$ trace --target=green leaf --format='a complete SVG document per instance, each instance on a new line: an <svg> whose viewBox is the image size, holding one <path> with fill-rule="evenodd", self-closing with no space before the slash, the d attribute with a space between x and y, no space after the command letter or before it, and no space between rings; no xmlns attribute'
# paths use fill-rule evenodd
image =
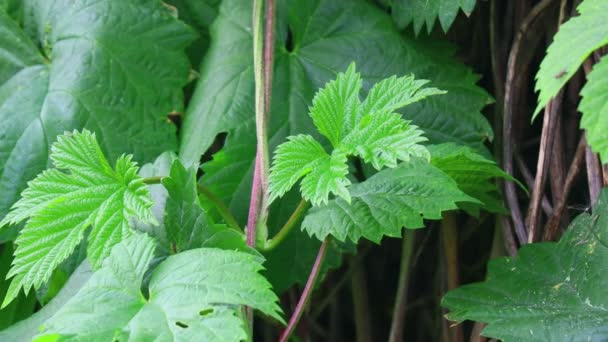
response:
<svg viewBox="0 0 608 342"><path fill-rule="evenodd" d="M548 242L524 245L519 251L517 256L512 258L500 258L490 262L487 281L468 285L448 292L441 304L450 310L448 318L455 321L472 320L489 323L483 331L483 335L507 341L598 341L608 339L608 297L605 292L608 282L606 263L608 256L608 190L603 189L592 214L584 213L576 218L558 243Z"/></svg>
<svg viewBox="0 0 608 342"><path fill-rule="evenodd" d="M392 4L392 11L393 18L399 28L403 29L411 23L413 23L414 30L417 35L426 23L427 33L430 33L437 19L439 19L443 31L447 32L457 15L459 10L462 10L468 17L471 13L476 5L476 0L394 0Z"/></svg>
<svg viewBox="0 0 608 342"><path fill-rule="evenodd" d="M163 178L162 183L167 190L169 196L166 200L164 226L162 230L166 232L170 249L175 253L199 247L212 247L229 250L236 250L260 256L258 252L246 245L245 235L223 225L213 223L200 204L197 192L196 169L187 169L176 159L171 166L170 175Z"/></svg>
<svg viewBox="0 0 608 342"><path fill-rule="evenodd" d="M331 158L320 144L311 135L298 135L289 137L287 142L278 146L275 153L275 157L269 178L270 202L277 198L282 196L297 183L299 179L309 174L319 167L326 160ZM341 175L342 179L346 175L348 170Z"/></svg>
<svg viewBox="0 0 608 342"><path fill-rule="evenodd" d="M499 168L494 161L488 159L476 153L466 146L461 146L450 143L445 144L435 145L428 147L432 156L431 161L432 165L439 169L455 180L461 190L468 195L478 200L481 203L461 203L460 207L472 215L478 216L480 208L491 212L504 213L505 211L502 201L501 193L497 183L497 178L509 180L517 182L514 178Z"/></svg>
<svg viewBox="0 0 608 342"><path fill-rule="evenodd" d="M594 67L588 76L588 80L581 92L582 99L579 106L579 110L583 113L581 120L581 128L585 129L587 133L587 141L595 153L599 153L603 163L608 163L608 136L606 133L606 127L608 127L608 57L603 57Z"/></svg>
<svg viewBox="0 0 608 342"><path fill-rule="evenodd" d="M475 85L478 77L452 57L453 47L436 41L402 36L389 21L388 15L365 1L343 1L315 0L297 8L290 6L278 6L277 20L288 24L277 27L277 48L273 80L273 102L269 136L276 145L290 135L314 132L312 121L305 114L316 90L332 79L355 59L363 78L374 82L393 75L414 74L418 77L430 80L435 87L448 91L447 95L430 98L403 111L407 119L413 119L413 123L423 129L433 143L450 141L473 145L477 149L484 150L483 141L493 136L489 124L479 111L490 101L487 93ZM211 32L213 40L201 72L201 77L185 118L181 138L180 157L186 165L197 163L219 132L229 132L227 147L242 146L243 137L231 139L238 131L248 135L254 134L252 56L240 52L251 48L251 3L229 0L222 3L219 15L212 25ZM292 52L286 48L287 26L292 32ZM370 40L379 44L369 44Z"/></svg>
<svg viewBox="0 0 608 342"><path fill-rule="evenodd" d="M47 167L50 146L57 136L66 131L85 128L97 132L102 149L113 160L125 152L132 153L138 161L148 162L164 151L177 149L175 128L166 117L170 112L182 110L183 104L182 88L188 80L189 64L183 49L194 39L194 33L184 24L175 19L161 1L126 0L115 3L91 0L74 2L70 0L34 0L21 2L23 7L23 25L32 36L27 35L0 8L0 122L7 123L0 126L0 203L0 219L4 216L28 182Z"/></svg>
<svg viewBox="0 0 608 342"><path fill-rule="evenodd" d="M551 44L536 76L536 83L535 90L539 91L538 104L533 116L533 120L538 114L575 73L583 62L592 52L608 43L608 22L605 17L605 13L608 13L608 3L604 0L583 0L577 8L580 15L569 20L560 27Z"/></svg>
<svg viewBox="0 0 608 342"><path fill-rule="evenodd" d="M423 219L440 219L442 211L457 209L456 202L478 202L473 198L468 196L458 189L457 184L449 177L431 165L419 159L413 159L408 163L402 163L397 168L383 170L361 183L351 186L350 191L353 201L349 204L342 199L331 200L329 204L312 208L302 223L302 228L322 241L330 234L341 242L347 238L356 243L362 237L377 243L385 236L400 237L402 228L423 228Z"/></svg>
<svg viewBox="0 0 608 342"><path fill-rule="evenodd" d="M411 35L402 35L395 27L389 15L366 1L309 0L290 7L286 1L280 1L277 6L276 41L272 105L269 123L269 146L272 151L290 135L308 134L318 139L322 137L316 130L308 112L316 91L342 71L354 60L363 79L363 95L377 82L393 75L410 75L430 80L433 86L448 91L445 95L429 97L398 111L422 130L431 143L451 142L471 146L474 150L489 155L483 143L492 137L491 126L479 111L491 101L487 92L476 85L479 77L454 57L454 47L426 36L416 39ZM190 102L180 133L180 158L185 165L198 165L201 156L213 143L219 133L228 132L224 147L213 155L213 160L204 164L202 182L225 202L241 225L246 224L255 154L254 89L252 55L241 53L252 49L251 26L251 2L223 0L218 16L211 28L211 45L201 68L196 90ZM280 275L272 273L289 271L289 279L305 282L318 250L319 241L295 230L285 243L290 247L268 254L268 274L273 283L279 284ZM280 227L298 203L299 197L291 205L282 198L273 202L269 220ZM298 258L289 251L297 251ZM289 35L291 45L285 41Z"/></svg>
<svg viewBox="0 0 608 342"><path fill-rule="evenodd" d="M429 140L421 135L424 133L415 126L402 119L401 115L387 111L382 110L376 113L365 115L350 134L344 139L342 147L352 155L358 156L366 162L371 164L377 171L385 167L396 167L399 161L409 161L411 156L421 157L426 159L430 159L430 155L426 147L419 143Z"/></svg>
<svg viewBox="0 0 608 342"><path fill-rule="evenodd" d="M289 141L277 147L269 179L271 200L281 196L295 184L299 178L304 177L301 184L302 197L315 205L328 202L330 193L334 193L350 203L350 195L347 187L351 182L345 177L348 173L347 155L359 156L379 170L385 166L396 167L398 160L409 161L411 155L429 158L429 154L425 147L418 144L426 140L416 126L411 125L398 114L392 112L402 106L421 100L426 96L444 93L434 88L422 90L420 95L415 94L427 81L416 81L411 77L398 78L393 77L381 82L370 91L371 98L366 100L364 108L360 106L359 94L362 82L353 62L345 73L339 73L335 81L329 82L325 88L319 90L310 109L310 115L318 131L329 139L334 148L330 156L325 151L322 145L309 135L288 136Z"/></svg>
<svg viewBox="0 0 608 342"><path fill-rule="evenodd" d="M152 259L155 246L153 240L142 234L137 234L115 246L101 269L94 273L89 281L60 311L44 324L41 336L60 335L59 340L77 339L91 341L110 341L117 333L124 340L145 340L154 337L178 341L218 341L241 340L247 337L242 319L236 316L240 305L248 305L282 321L276 297L270 289L267 281L258 273L261 269L260 259L246 253L208 248L190 250L168 258L153 271L149 286L149 299L145 298L140 289L144 275Z"/></svg>
<svg viewBox="0 0 608 342"><path fill-rule="evenodd" d="M3 306L7 305L19 292L21 288L27 293L32 286L38 288L49 279L53 270L68 257L84 237L85 230L91 227L88 239L87 255L94 268L100 267L101 262L108 254L111 247L130 235L129 218L134 217L143 222L155 222L150 209L152 203L148 194L148 190L142 179L137 176L137 165L131 161L131 156L120 156L112 170L102 153L93 133L85 130L57 137L58 141L51 147L51 159L57 168L46 170L31 182L11 211L0 223L0 227L9 224L15 224L29 218L23 230L15 242L17 246L14 261L8 277L14 277L4 301Z"/></svg>
<svg viewBox="0 0 608 342"><path fill-rule="evenodd" d="M310 109L310 115L315 126L321 134L322 134L336 147L340 144L342 140L355 126L358 120L357 115L359 111L360 101L359 96L362 86L362 81L359 73L356 73L355 64L351 63L346 72L338 74L335 80L330 81L323 88L318 91L312 101L312 106Z"/></svg>
<svg viewBox="0 0 608 342"><path fill-rule="evenodd" d="M73 297L77 294L77 293L90 278L93 272L88 262L85 261L74 271L67 282L60 291L49 303L45 305L38 311L29 317L15 324L4 330L0 331L0 341L31 341L34 336L38 333L38 329L44 322L50 318ZM9 306L14 304L16 302L12 302Z"/></svg>

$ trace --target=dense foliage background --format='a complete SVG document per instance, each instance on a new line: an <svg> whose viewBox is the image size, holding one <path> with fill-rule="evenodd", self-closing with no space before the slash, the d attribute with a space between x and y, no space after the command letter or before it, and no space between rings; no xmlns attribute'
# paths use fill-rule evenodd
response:
<svg viewBox="0 0 608 342"><path fill-rule="evenodd" d="M317 341L483 341L488 337L506 340L600 340L608 338L606 258L608 254L608 191L608 132L608 1L604 0L375 0L257 1L274 9L256 18L256 2L237 0L111 0L0 0L0 271L0 293L5 301L0 312L0 340L111 339L240 340L276 340L295 308L320 250L326 251L317 284L291 339ZM251 226L256 161L268 161L269 189L263 187L255 237L247 241L242 227ZM248 336L242 306L257 309L253 334ZM385 102L385 122L374 122L373 101ZM361 113L348 125L332 127L350 112ZM260 116L268 146L260 143Z"/></svg>

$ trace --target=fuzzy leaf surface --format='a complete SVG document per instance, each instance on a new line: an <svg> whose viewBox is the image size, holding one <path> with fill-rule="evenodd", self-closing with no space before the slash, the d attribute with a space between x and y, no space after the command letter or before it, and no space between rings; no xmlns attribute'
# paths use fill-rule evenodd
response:
<svg viewBox="0 0 608 342"><path fill-rule="evenodd" d="M577 8L580 15L572 18L565 23L561 25L551 44L536 76L535 90L540 91L538 104L533 116L533 120L538 114L575 73L583 62L592 52L608 43L608 22L605 15L608 11L608 2L604 0L583 0Z"/></svg>
<svg viewBox="0 0 608 342"><path fill-rule="evenodd" d="M430 33L435 23L438 19L444 32L447 32L454 21L459 11L462 10L467 16L471 14L476 4L476 0L395 0L392 4L392 14L397 26L403 29L413 22L414 31L418 34L426 23L427 33Z"/></svg>
<svg viewBox="0 0 608 342"><path fill-rule="evenodd" d="M258 258L246 253L209 248L193 249L168 258L153 271L149 286L149 298L144 297L140 289L144 275L153 257L155 242L144 234L137 234L115 246L101 269L94 273L86 285L56 314L44 324L41 339L47 336L57 336L59 341L68 340L106 341L115 338L122 340L145 340L155 337L177 341L239 341L247 337L243 320L235 315L239 305L248 305L282 321L275 296L266 280L258 272L262 267Z"/></svg>
<svg viewBox="0 0 608 342"><path fill-rule="evenodd" d="M400 237L403 226L410 229L423 227L423 219L440 219L442 211L457 209L457 202L478 202L458 189L457 184L448 176L423 160L413 159L408 163L403 163L395 168L382 170L362 183L353 185L350 189L352 200L350 204L340 198L331 200L328 204L310 209L302 224L302 229L322 240L331 235L340 241L345 241L347 238L356 243L361 237L379 243L383 236Z"/></svg>
<svg viewBox="0 0 608 342"><path fill-rule="evenodd" d="M608 255L608 191L604 188L592 213L583 213L575 219L558 243L546 242L526 245L520 249L516 257L495 259L490 262L487 281L467 285L451 291L444 297L442 305L450 310L448 318L455 321L472 320L489 323L483 331L483 335L507 341L600 341L608 339L608 298L605 293L608 282L606 263Z"/></svg>
<svg viewBox="0 0 608 342"><path fill-rule="evenodd" d="M15 242L17 246L12 268L7 276L14 277L3 304L8 304L17 294L22 287L27 293L32 286L38 288L49 279L53 270L68 257L84 237L85 230L91 227L88 237L87 256L94 268L98 268L112 246L131 234L129 219L133 217L143 222L156 222L150 209L152 205L147 188L137 173L138 168L129 155L120 157L113 169L103 155L93 133L83 130L60 136L51 149L51 158L56 168L46 170L29 183L28 187L22 194L22 198L13 206L13 210L0 222L0 226L17 223L29 219Z"/></svg>
<svg viewBox="0 0 608 342"><path fill-rule="evenodd" d="M76 2L69 0L29 0L20 2L23 29L0 8L0 123L0 193L0 219L4 216L29 181L48 166L48 153L57 136L71 130L85 128L97 132L102 149L113 160L123 153L132 153L138 161L148 162L164 151L176 149L175 127L166 119L171 111L180 111L183 106L182 88L188 80L189 64L184 48L194 39L194 32L172 16L171 12L159 1L128 0L115 2L85 0Z"/></svg>
<svg viewBox="0 0 608 342"><path fill-rule="evenodd" d="M587 82L581 91L582 99L579 106L579 110L583 113L581 120L581 128L585 129L587 134L586 138L593 151L600 154L601 159L604 164L608 164L608 135L605 128L608 127L608 57L603 57L593 68L593 70L589 73Z"/></svg>

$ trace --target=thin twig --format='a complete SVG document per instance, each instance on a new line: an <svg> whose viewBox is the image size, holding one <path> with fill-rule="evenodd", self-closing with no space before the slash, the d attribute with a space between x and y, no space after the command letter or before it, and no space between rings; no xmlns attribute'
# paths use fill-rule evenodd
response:
<svg viewBox="0 0 608 342"><path fill-rule="evenodd" d="M567 200L575 179L581 168L583 159L585 155L586 140L583 135L580 140L572 162L567 173L565 182L563 195L554 207L553 213L544 229L544 240L550 241L556 238L562 215L566 206Z"/></svg>
<svg viewBox="0 0 608 342"><path fill-rule="evenodd" d="M542 232L539 231L540 223L540 204L544 191L545 182L551 157L552 147L555 135L556 120L558 113L560 113L563 94L563 90L559 90L561 91L553 98L549 102L545 108L538 160L534 185L531 196L528 213L526 220L528 231L528 243L536 242L541 238Z"/></svg>
<svg viewBox="0 0 608 342"><path fill-rule="evenodd" d="M447 291L457 288L459 284L458 239L457 218L455 212L448 212L444 214L443 219L440 224L441 244L443 247L445 262ZM449 328L448 333L452 342L459 342L464 340L464 337L461 324Z"/></svg>
<svg viewBox="0 0 608 342"><path fill-rule="evenodd" d="M415 230L406 229L402 241L402 246L401 255L399 276L397 292L393 310L393 314L389 338L389 342L396 342L403 341L406 309L410 270L411 268L411 259L414 247Z"/></svg>
<svg viewBox="0 0 608 342"><path fill-rule="evenodd" d="M514 175L513 157L513 153L515 142L513 136L513 123L515 115L515 91L522 88L522 77L526 75L518 66L527 63L532 56L529 54L524 58L519 54L522 54L522 46L525 38L535 43L531 45L536 45L541 35L531 29L532 25L536 21L542 12L552 4L554 0L543 0L531 9L526 17L523 21L520 26L509 54L507 69L507 76L505 82L505 92L503 126L503 167L507 173ZM511 212L511 217L518 240L520 244L526 243L528 239L523 217L518 201L515 184L511 181L505 181L505 195L506 201ZM526 37L532 33L536 33L534 36ZM533 51L533 46L529 48Z"/></svg>
<svg viewBox="0 0 608 342"><path fill-rule="evenodd" d="M590 200L591 205L593 206L597 200L602 187L602 171L598 156L593 152L589 146L587 145L585 153L586 168L587 172L588 185Z"/></svg>
<svg viewBox="0 0 608 342"><path fill-rule="evenodd" d="M515 156L515 160L520 171L528 188L533 188L534 184L534 179L532 175L526 166L520 154L516 152ZM550 203L545 195L543 194L541 205L543 210L547 216L551 216L553 209Z"/></svg>
<svg viewBox="0 0 608 342"><path fill-rule="evenodd" d="M311 296L317 278L320 272L323 261L325 257L328 243L331 237L327 237L322 243L319 250L308 279L297 305L289 320L288 325L281 335L279 339L280 342L286 342L294 330L298 323Z"/></svg>

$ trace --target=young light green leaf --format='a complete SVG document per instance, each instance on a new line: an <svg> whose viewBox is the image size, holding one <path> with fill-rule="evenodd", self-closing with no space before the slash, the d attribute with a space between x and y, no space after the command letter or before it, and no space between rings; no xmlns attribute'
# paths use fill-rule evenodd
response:
<svg viewBox="0 0 608 342"><path fill-rule="evenodd" d="M608 22L605 16L608 11L608 2L604 0L583 0L577 8L580 15L569 20L560 27L551 44L536 76L537 81L535 89L540 92L537 108L534 113L533 118L546 106L550 99L554 97L568 80L573 76L583 62L592 52L608 43Z"/></svg>
<svg viewBox="0 0 608 342"><path fill-rule="evenodd" d="M447 92L431 87L423 87L430 82L427 80L416 80L413 75L398 77L394 75L375 84L369 92L361 107L361 115L363 116L379 112L393 112L408 105L422 100L430 96L440 94L444 94Z"/></svg>
<svg viewBox="0 0 608 342"><path fill-rule="evenodd" d="M357 116L360 104L359 94L362 87L362 81L358 72L356 72L355 64L352 62L345 73L338 73L336 79L327 83L324 88L319 90L313 99L310 111L310 115L319 132L325 136L331 142L334 147L337 147L345 136L353 129L357 121Z"/></svg>
<svg viewBox="0 0 608 342"><path fill-rule="evenodd" d="M243 340L247 336L243 322L237 315L238 305L248 305L282 321L276 297L265 279L258 273L262 267L259 258L246 253L208 248L190 250L168 258L153 271L149 286L149 299L145 298L141 291L143 277L152 259L155 246L153 240L143 234L137 234L115 246L101 269L95 272L87 284L56 314L44 324L41 336L58 336L60 340L77 339L91 341L111 340L116 333L128 340L141 340L151 336L162 336L174 341L214 341Z"/></svg>
<svg viewBox="0 0 608 342"><path fill-rule="evenodd" d="M454 21L460 9L468 16L472 13L477 0L396 0L392 2L392 14L397 26L403 29L413 22L414 31L418 34L426 23L427 31L429 34L438 18L444 32L447 32Z"/></svg>
<svg viewBox="0 0 608 342"><path fill-rule="evenodd" d="M381 171L362 183L353 185L350 190L353 201L349 204L342 199L334 199L326 205L311 208L302 225L302 229L322 240L330 235L343 242L347 238L356 243L362 237L377 243L385 236L400 237L402 228L423 228L423 219L440 219L442 211L457 209L457 202L478 202L458 189L457 184L448 176L423 160L413 159L408 163L402 163L398 167Z"/></svg>
<svg viewBox="0 0 608 342"><path fill-rule="evenodd" d="M118 159L113 170L105 158L92 132L85 130L58 136L58 141L51 147L51 158L57 168L48 170L29 183L29 187L22 193L22 198L14 206L14 210L0 222L0 226L18 223L27 218L29 219L15 243L17 247L13 264L8 276L14 277L3 304L8 305L22 287L27 293L32 286L39 288L49 277L58 264L67 258L82 239L87 228L92 227L88 239L87 256L94 268L99 267L102 261L109 253L111 247L130 235L129 219L133 217L143 222L156 222L150 210L152 205L147 188L142 179L137 176L137 165L131 161L131 156L123 156Z"/></svg>
<svg viewBox="0 0 608 342"><path fill-rule="evenodd" d="M348 154L358 156L379 170L386 166L396 168L398 161L408 161L413 156L429 158L429 154L425 147L418 144L427 140L418 129L393 111L401 107L423 99L427 96L444 93L434 88L420 89L427 81L415 81L412 76L399 78L393 77L381 82L370 91L370 95L361 107L359 94L362 82L353 62L345 73L339 73L336 80L328 83L324 89L319 90L310 109L310 115L318 130L329 139L334 148L330 157L321 144L308 135L290 136L289 141L277 147L270 176L270 184L271 200L280 197L294 185L300 178L304 177L301 184L302 196L314 205L325 203L329 200L329 194L333 193L350 203L350 196L347 187L351 182L346 178L348 171L346 163Z"/></svg>
<svg viewBox="0 0 608 342"><path fill-rule="evenodd" d="M608 57L604 56L593 68L593 70L589 73L587 82L581 91L582 99L579 106L579 110L583 113L581 120L581 128L585 129L587 133L586 139L593 151L599 153L603 163L608 163L608 136L606 129L608 126Z"/></svg>
<svg viewBox="0 0 608 342"><path fill-rule="evenodd" d="M400 114L390 112L390 111L381 110L372 114L369 114L362 117L355 128L343 141L341 147L345 149L351 155L359 156L366 162L371 164L375 169L379 170L385 167L396 167L399 161L409 161L411 156L420 157L429 160L430 155L426 147L418 143L429 140L422 136L423 132L416 127L403 119Z"/></svg>
<svg viewBox="0 0 608 342"><path fill-rule="evenodd" d="M270 201L282 196L297 183L300 178L304 177L320 167L321 164L330 157L323 147L311 135L296 135L288 138L288 141L282 144L277 147L274 160L269 178L269 189L271 193Z"/></svg>
<svg viewBox="0 0 608 342"><path fill-rule="evenodd" d="M520 249L517 256L512 258L501 258L490 261L487 281L468 285L451 291L444 297L442 305L450 310L448 318L455 321L472 320L488 323L482 333L486 336L506 341L602 341L608 339L608 297L605 292L608 282L606 263L608 256L608 189L603 189L592 214L584 213L577 217L558 243L546 242L526 245Z"/></svg>
<svg viewBox="0 0 608 342"><path fill-rule="evenodd" d="M484 157L476 153L467 147L450 143L433 145L428 148L431 154L431 164L438 168L449 176L455 180L461 190L468 195L480 201L480 203L460 203L459 206L473 216L478 216L480 209L500 213L506 212L502 203L500 190L496 182L497 178L509 180L517 182L516 180L498 167L495 162Z"/></svg>

